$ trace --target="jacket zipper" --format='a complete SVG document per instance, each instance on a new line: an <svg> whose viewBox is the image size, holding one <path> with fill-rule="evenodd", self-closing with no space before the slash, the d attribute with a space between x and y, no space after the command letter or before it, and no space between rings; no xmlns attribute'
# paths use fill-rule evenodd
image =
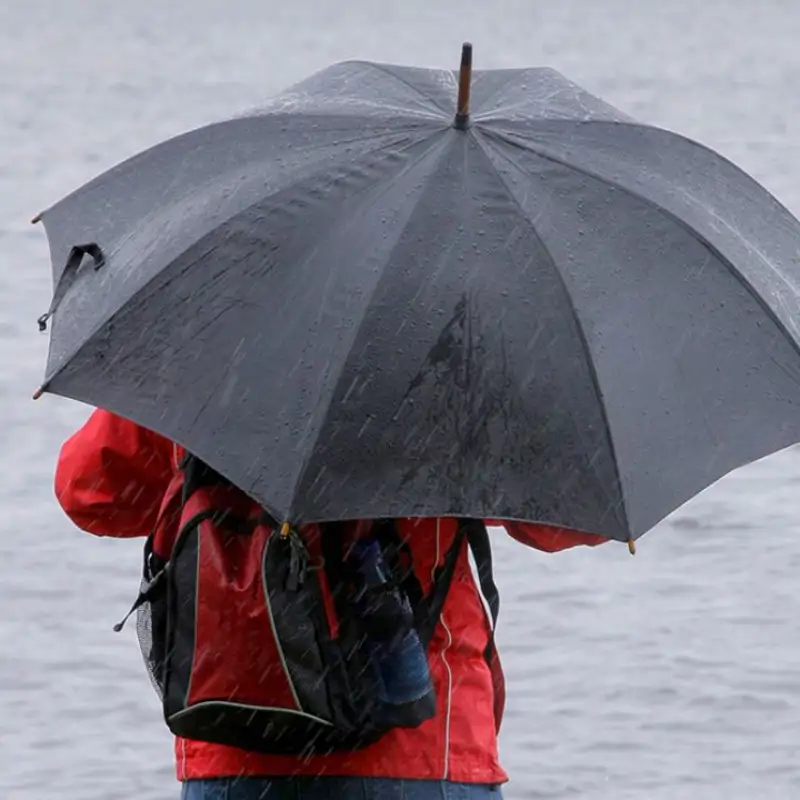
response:
<svg viewBox="0 0 800 800"><path fill-rule="evenodd" d="M446 657L447 651L453 643L451 631L447 625L442 611L439 618L447 637L445 644L440 654L447 673L448 682L445 717L444 760L442 780L447 780L449 773L449 758L451 727L451 713L453 682L452 670ZM440 558L441 549L440 532L440 518L436 519L436 551L432 573L433 577Z"/></svg>

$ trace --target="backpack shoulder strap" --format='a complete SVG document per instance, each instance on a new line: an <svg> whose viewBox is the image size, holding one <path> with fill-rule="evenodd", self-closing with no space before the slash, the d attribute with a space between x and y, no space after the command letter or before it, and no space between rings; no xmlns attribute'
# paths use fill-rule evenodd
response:
<svg viewBox="0 0 800 800"><path fill-rule="evenodd" d="M372 531L381 544L383 554L392 572L408 597L413 609L419 636L425 647L429 644L437 625L453 579L459 557L466 541L476 562L480 589L489 607L492 623L492 635L486 651L487 659L494 650L494 632L499 612L499 594L493 576L491 549L487 530L482 520L472 519L459 519L457 532L441 566L436 569L430 591L424 596L418 579L414 573L408 544L400 539L394 519L375 520ZM341 523L327 523L323 526L321 541L327 569L331 572L332 583L335 587L341 579L340 571L343 561Z"/></svg>
<svg viewBox="0 0 800 800"><path fill-rule="evenodd" d="M443 564L435 570L432 587L428 595L424 599L418 614L418 630L420 638L426 648L430 642L438 622L451 585L458 559L460 555L466 535L465 529L459 523L459 527L452 543L445 556Z"/></svg>
<svg viewBox="0 0 800 800"><path fill-rule="evenodd" d="M198 457L186 450L179 464L179 469L183 472L182 503L185 507L189 500L199 489L206 488L237 489L230 481ZM257 524L264 524L274 529L280 527L277 521L262 507L259 515L244 517L233 513L224 503L220 506L206 509L185 523L183 527L195 526L203 519L212 518L217 525L222 525L233 532L240 533L251 533Z"/></svg>
<svg viewBox="0 0 800 800"><path fill-rule="evenodd" d="M476 565L481 592L488 605L492 623L490 636L484 653L484 657L490 670L494 694L494 714L496 731L499 732L505 708L505 682L495 640L500 604L499 593L493 575L491 546L485 524L482 520L464 520L463 524L467 532L468 542Z"/></svg>
<svg viewBox="0 0 800 800"><path fill-rule="evenodd" d="M425 602L424 617L418 626L422 641L427 645L430 641L439 619L454 576L455 570L465 539L476 563L480 589L489 607L492 623L492 634L486 651L487 659L494 648L494 632L499 614L499 593L493 578L492 557L487 529L482 519L459 519L457 533L445 557L443 565L435 572L433 588Z"/></svg>
<svg viewBox="0 0 800 800"><path fill-rule="evenodd" d="M499 592L494 580L492 555L488 532L483 520L469 519L461 521L461 525L466 531L467 540L476 565L481 592L488 605L492 622L493 637L498 622L500 603Z"/></svg>
<svg viewBox="0 0 800 800"><path fill-rule="evenodd" d="M182 498L184 505L195 491L203 487L222 485L228 483L223 477L199 458L186 450L178 466L183 473Z"/></svg>

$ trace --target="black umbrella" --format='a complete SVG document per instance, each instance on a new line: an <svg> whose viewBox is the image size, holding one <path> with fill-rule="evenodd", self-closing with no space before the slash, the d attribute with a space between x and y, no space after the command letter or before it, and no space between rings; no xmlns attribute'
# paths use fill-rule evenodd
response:
<svg viewBox="0 0 800 800"><path fill-rule="evenodd" d="M637 123L548 68L475 72L468 109L470 49L465 49L458 114L456 73L357 62L334 65L288 90L258 111L173 138L111 169L43 213L54 267L53 329L44 389L115 411L184 445L262 502L277 518L294 521L405 515L462 515L544 521L630 541L729 470L800 440L799 223L762 187L719 155L674 133Z"/></svg>

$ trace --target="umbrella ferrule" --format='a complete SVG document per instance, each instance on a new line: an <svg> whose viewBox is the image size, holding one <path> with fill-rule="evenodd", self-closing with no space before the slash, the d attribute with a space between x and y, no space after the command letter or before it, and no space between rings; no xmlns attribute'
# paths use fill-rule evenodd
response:
<svg viewBox="0 0 800 800"><path fill-rule="evenodd" d="M461 63L459 73L459 81L457 105L457 111L453 125L458 130L466 130L469 126L470 95L472 68L472 44L466 41L462 47Z"/></svg>

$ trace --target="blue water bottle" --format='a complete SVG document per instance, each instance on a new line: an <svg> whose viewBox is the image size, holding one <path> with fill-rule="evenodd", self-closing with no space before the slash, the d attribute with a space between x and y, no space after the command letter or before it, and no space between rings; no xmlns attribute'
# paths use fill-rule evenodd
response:
<svg viewBox="0 0 800 800"><path fill-rule="evenodd" d="M389 706L406 706L429 696L433 691L427 657L414 624L414 615L406 594L388 584L388 570L383 557L380 543L374 539L361 539L353 550L363 584L358 603L359 609L368 630L368 645L377 666L380 679L380 699Z"/></svg>

